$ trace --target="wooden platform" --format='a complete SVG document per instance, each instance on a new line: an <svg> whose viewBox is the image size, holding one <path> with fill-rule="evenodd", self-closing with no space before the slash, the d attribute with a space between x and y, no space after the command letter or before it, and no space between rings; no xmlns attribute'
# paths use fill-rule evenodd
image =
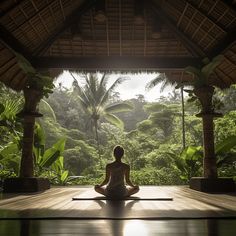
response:
<svg viewBox="0 0 236 236"><path fill-rule="evenodd" d="M99 195L94 192L92 187L56 187L41 193L35 194L1 194L0 207L0 235L7 236L54 236L58 235L63 236L91 236L95 235L108 236L164 236L168 235L179 236L236 236L236 194L208 194L199 192L192 190L185 186L169 186L167 187L141 187L141 191L134 196L141 197L172 197L174 201L137 201L133 200L127 201L115 201L98 200L72 201L72 197L76 196L85 197L95 197Z"/></svg>
<svg viewBox="0 0 236 236"><path fill-rule="evenodd" d="M236 218L236 194L209 194L196 191L190 189L186 186L164 186L160 187L156 186L150 187L141 187L140 192L133 196L142 197L158 197L163 198L168 197L172 197L174 201L138 201L134 200L126 201L113 201L99 200L93 201L89 200L79 201L72 201L72 197L78 196L83 197L95 197L100 195L96 194L92 187L56 187L41 193L33 194L1 194L0 207L0 218L3 219L87 219L198 219L221 218Z"/></svg>

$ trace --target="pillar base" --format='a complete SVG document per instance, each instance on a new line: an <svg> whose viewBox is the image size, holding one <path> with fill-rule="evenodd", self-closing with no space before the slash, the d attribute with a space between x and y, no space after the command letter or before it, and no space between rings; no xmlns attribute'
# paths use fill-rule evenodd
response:
<svg viewBox="0 0 236 236"><path fill-rule="evenodd" d="M3 192L8 193L22 193L37 192L46 190L50 188L50 183L48 179L44 178L37 178L31 177L33 178L8 178L4 180L3 187Z"/></svg>
<svg viewBox="0 0 236 236"><path fill-rule="evenodd" d="M213 179L201 177L194 177L190 179L190 183L189 184L191 189L192 189L203 192L213 193L217 193L234 192L236 191L235 184L235 183L232 178L219 178Z"/></svg>

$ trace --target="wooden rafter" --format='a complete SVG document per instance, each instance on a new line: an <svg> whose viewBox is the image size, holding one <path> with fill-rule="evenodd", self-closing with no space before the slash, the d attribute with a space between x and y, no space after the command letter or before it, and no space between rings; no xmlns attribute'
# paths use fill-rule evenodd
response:
<svg viewBox="0 0 236 236"><path fill-rule="evenodd" d="M106 34L107 48L107 54L109 57L110 53L110 47L109 32L109 19L107 16L106 23ZM106 5L105 6L107 9L107 2L105 2Z"/></svg>
<svg viewBox="0 0 236 236"><path fill-rule="evenodd" d="M31 19L27 19L29 18L24 9L20 6L19 7L19 8L22 13L27 21L27 22L31 27L37 36L37 37L41 39L42 42L43 40L41 34L39 33L35 26L32 22Z"/></svg>
<svg viewBox="0 0 236 236"><path fill-rule="evenodd" d="M50 0L52 1L43 7L39 9L36 9L36 12L32 15L30 17L26 17L28 18L20 24L17 24L17 28L18 28L29 22L29 20L31 20L38 16L39 15L40 17L41 12L48 8L48 7L51 8L51 5L57 0ZM18 6L19 8L19 3ZM8 14L10 14L9 12Z"/></svg>
<svg viewBox="0 0 236 236"><path fill-rule="evenodd" d="M95 4L96 0L86 0L82 5L77 8L68 16L67 16L65 20L51 36L50 34L50 37L39 45L33 53L35 55L39 55L46 51L55 40L58 36L59 36L74 22L80 18L82 14L88 10Z"/></svg>
<svg viewBox="0 0 236 236"><path fill-rule="evenodd" d="M119 53L121 57L122 55L122 18L121 14L122 14L121 4L121 0L119 0Z"/></svg>
<svg viewBox="0 0 236 236"><path fill-rule="evenodd" d="M197 6L196 2L193 3L188 0L185 0L187 4L196 10L197 10L197 12L204 16L206 18L220 30L224 32L225 32L224 26L219 23L217 23L215 19L211 17L210 12L211 14L211 12L214 8L216 5L218 1L215 1L215 2L208 11L206 11L198 6Z"/></svg>
<svg viewBox="0 0 236 236"><path fill-rule="evenodd" d="M43 18L42 17L40 12L39 11L39 10L36 5L34 1L32 0L31 0L31 4L32 4L36 12L37 12L41 22L42 22L42 23L44 27L47 32L48 34L49 32L49 30L46 24L45 23Z"/></svg>
<svg viewBox="0 0 236 236"><path fill-rule="evenodd" d="M17 52L22 54L25 58L29 59L30 57L30 53L26 47L22 44L10 33L9 33L7 29L1 25L0 26L0 38L3 43L9 48Z"/></svg>
<svg viewBox="0 0 236 236"><path fill-rule="evenodd" d="M229 32L226 36L226 37L219 41L215 47L213 48L209 54L209 57L212 58L220 54L223 54L225 50L226 51L229 48L234 44L236 43L236 26L235 28L230 31L232 32Z"/></svg>
<svg viewBox="0 0 236 236"><path fill-rule="evenodd" d="M38 68L55 68L72 69L72 68L97 70L101 69L110 70L117 70L121 69L125 70L140 69L140 70L145 69L155 70L160 69L182 69L190 65L195 66L200 64L200 59L190 57L186 58L181 58L151 57L122 56L117 57L109 56L99 56L91 57L85 56L87 57L76 57L70 58L52 57L54 58L46 57L34 57L31 61L34 66Z"/></svg>
<svg viewBox="0 0 236 236"><path fill-rule="evenodd" d="M206 57L206 53L204 52L202 48L188 38L176 25L168 16L164 11L162 11L160 6L159 3L158 3L151 1L151 7L155 12L158 18L160 18L172 32L174 32L176 36L186 47L192 54L193 56L198 57Z"/></svg>

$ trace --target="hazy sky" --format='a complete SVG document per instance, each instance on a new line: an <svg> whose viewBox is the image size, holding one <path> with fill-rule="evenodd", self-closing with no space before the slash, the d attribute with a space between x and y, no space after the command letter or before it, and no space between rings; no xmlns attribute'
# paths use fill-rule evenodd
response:
<svg viewBox="0 0 236 236"><path fill-rule="evenodd" d="M159 85L152 89L148 91L145 90L145 87L148 82L157 76L157 74L148 74L144 73L140 74L129 74L125 75L115 74L110 75L109 78L108 86L118 78L121 76L124 76L128 78L128 79L121 84L117 86L116 90L114 90L120 93L121 100L122 99L126 99L135 98L137 94L141 94L144 95L146 101L154 101L160 97L161 96L167 96L168 93L172 91L171 89L167 89L163 92L161 94L159 90L160 86ZM60 83L60 82L66 87L70 88L73 80L69 72L67 71L63 71L65 72L61 75L60 75L56 83ZM75 76L79 83L79 77Z"/></svg>

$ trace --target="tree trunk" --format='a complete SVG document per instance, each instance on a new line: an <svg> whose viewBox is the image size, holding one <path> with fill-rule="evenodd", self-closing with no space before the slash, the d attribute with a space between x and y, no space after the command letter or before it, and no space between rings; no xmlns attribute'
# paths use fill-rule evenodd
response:
<svg viewBox="0 0 236 236"><path fill-rule="evenodd" d="M182 141L183 149L185 149L186 145L186 141L185 126L185 111L184 100L183 87L181 87L181 96L182 112Z"/></svg>

